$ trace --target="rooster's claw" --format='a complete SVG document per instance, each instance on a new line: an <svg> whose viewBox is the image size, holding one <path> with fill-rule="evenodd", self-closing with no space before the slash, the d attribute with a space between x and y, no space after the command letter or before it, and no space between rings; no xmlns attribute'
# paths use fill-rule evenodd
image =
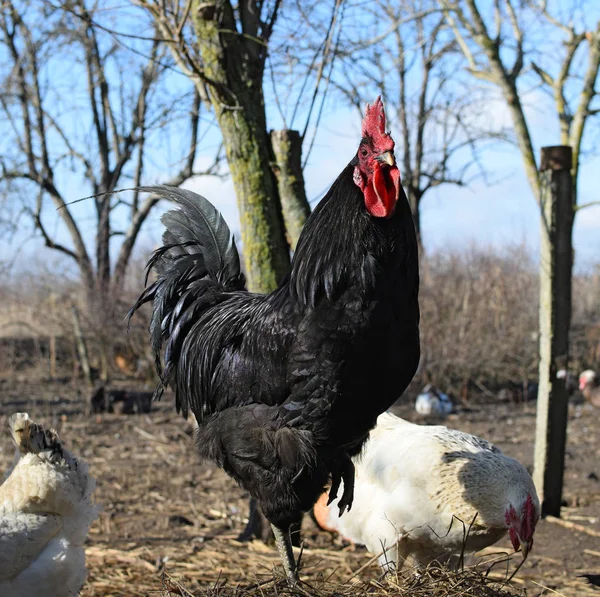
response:
<svg viewBox="0 0 600 597"><path fill-rule="evenodd" d="M354 492L354 487L355 467L348 455L344 454L339 466L332 476L332 486L330 490L327 506L329 505L336 499L340 483L343 479L344 487L342 496L338 503L339 517L346 511L350 511L353 502Z"/></svg>
<svg viewBox="0 0 600 597"><path fill-rule="evenodd" d="M332 484L328 496L327 506L329 506L337 497L338 492L342 478L342 476L339 471L335 471L332 475Z"/></svg>
<svg viewBox="0 0 600 597"><path fill-rule="evenodd" d="M348 458L342 472L342 477L344 484L344 488L342 496L338 503L339 511L339 516L342 516L345 511L350 511L353 502L354 492L355 468L350 458Z"/></svg>

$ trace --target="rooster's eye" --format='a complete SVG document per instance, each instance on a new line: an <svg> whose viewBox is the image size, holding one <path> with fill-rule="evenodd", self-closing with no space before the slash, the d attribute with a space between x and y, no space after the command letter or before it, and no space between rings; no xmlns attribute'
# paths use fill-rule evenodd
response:
<svg viewBox="0 0 600 597"><path fill-rule="evenodd" d="M364 147L361 151L361 156L363 157L367 157L368 153L368 150L365 148Z"/></svg>

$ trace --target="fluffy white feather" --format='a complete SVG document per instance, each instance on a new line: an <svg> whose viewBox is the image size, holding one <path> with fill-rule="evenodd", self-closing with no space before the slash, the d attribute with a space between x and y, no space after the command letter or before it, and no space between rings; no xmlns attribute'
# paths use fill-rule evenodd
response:
<svg viewBox="0 0 600 597"><path fill-rule="evenodd" d="M48 431L33 422L26 413L16 413L9 418L9 427L18 452L14 467L0 488L0 562L0 595L15 597L38 595L42 597L75 597L86 579L84 543L90 526L97 515L97 508L91 500L96 481L88 474L88 465L64 450L55 431Z"/></svg>
<svg viewBox="0 0 600 597"><path fill-rule="evenodd" d="M472 523L465 550L471 552L495 543L510 530L515 549L522 547L525 556L531 546L533 533L540 513L539 501L530 475L519 462L502 454L499 449L483 439L441 426L421 426L412 424L389 413L380 416L362 456L355 460L356 480L353 507L340 518L335 503L327 508L325 493L315 507L315 517L322 527L339 533L348 539L364 545L374 554L385 552L380 558L380 565L401 567L405 559L412 555L416 565L424 565L436 559L444 561L461 552L465 530Z"/></svg>

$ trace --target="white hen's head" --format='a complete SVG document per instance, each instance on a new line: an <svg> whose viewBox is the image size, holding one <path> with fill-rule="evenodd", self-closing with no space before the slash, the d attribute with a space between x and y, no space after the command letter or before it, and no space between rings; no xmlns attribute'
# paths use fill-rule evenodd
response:
<svg viewBox="0 0 600 597"><path fill-rule="evenodd" d="M540 507L537 495L532 496L529 492L526 499L515 507L511 503L507 508L505 514L505 521L509 531L510 539L515 551L521 551L525 559L533 545L533 537L537 523L540 517Z"/></svg>
<svg viewBox="0 0 600 597"><path fill-rule="evenodd" d="M514 548L526 556L531 548L535 529L541 513L539 499L531 476L525 467L516 460L503 454L497 447L479 438L448 429L444 435L440 434L440 440L444 441L447 451L442 458L441 473L441 492L453 498L447 499L452 510L463 521L468 520L473 510L477 512L480 521L487 527L507 530ZM458 488L451 487L454 482L458 482Z"/></svg>

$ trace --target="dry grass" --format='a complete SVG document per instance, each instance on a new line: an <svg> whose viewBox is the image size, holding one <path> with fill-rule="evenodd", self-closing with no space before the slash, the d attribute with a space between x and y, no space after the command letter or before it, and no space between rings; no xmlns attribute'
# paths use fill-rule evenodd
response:
<svg viewBox="0 0 600 597"><path fill-rule="evenodd" d="M195 553L170 551L171 556L164 556L153 563L149 561L150 547L138 547L126 550L92 546L87 549L87 562L91 575L83 595L159 595L163 597L267 597L290 594L308 597L343 597L357 595L372 595L376 597L461 597L511 597L525 594L508 581L507 575L490 574L493 568L490 562L454 571L434 564L416 574L409 567L402 573L382 576L379 569L363 551L353 552L314 548L304 549L301 553L301 583L294 591L290 591L277 560L276 552L256 541L247 546L237 543L237 555L226 548L201 550Z"/></svg>
<svg viewBox="0 0 600 597"><path fill-rule="evenodd" d="M524 591L517 591L497 580L491 579L479 571L472 568L456 572L440 567L432 565L418 575L408 572L401 575L389 575L380 579L349 579L345 582L328 580L319 575L311 580L303 580L298 587L293 590L289 589L283 577L274 573L272 579L252 584L232 586L225 580L218 580L211 586L198 593L193 593L169 574L165 573L162 580L163 584L162 597L262 597L291 594L308 597L353 597L357 595L369 595L375 597L510 597L524 595Z"/></svg>
<svg viewBox="0 0 600 597"><path fill-rule="evenodd" d="M86 548L89 577L80 597L213 596L268 597L289 594L275 548L258 542L240 543L235 539L244 526L247 510L247 495L221 471L197 461L190 436L193 427L176 414L168 396L150 415L134 416L105 415L88 418L82 414L83 402L75 397L70 386L48 383L34 385L23 381L14 385L3 383L0 407L0 472L12 461L13 451L6 431L6 414L24 409L40 422L56 427L68 448L86 460L98 483L95 495L103 510L92 527ZM527 588L529 596L554 595L538 585L548 586L559 595L567 597L599 594L577 575L595 571L598 557L584 553L575 565L565 560L572 550L598 552L597 539L583 533L551 523L544 523L532 554L511 584L502 585L507 573L501 558L486 578L489 563L457 573L432 568L418 578L411 575L382 579L379 567L364 548L352 546L317 530L307 516L303 527L302 580L298 595L325 597L360 595L411 597L500 597L523 594L521 589ZM586 468L577 470L577 505L565 510L565 518L572 515L577 524L596 529L597 495L591 481L584 481ZM585 441L570 443L570 451L581 457L598 453L598 447L586 430L596 423L593 414L573 421L572 433ZM506 434L514 442L527 435L531 417L504 424L496 411L492 424L496 440ZM454 425L489 436L485 423L475 423L472 414ZM518 557L508 567L512 574ZM568 469L567 482L575 480Z"/></svg>

